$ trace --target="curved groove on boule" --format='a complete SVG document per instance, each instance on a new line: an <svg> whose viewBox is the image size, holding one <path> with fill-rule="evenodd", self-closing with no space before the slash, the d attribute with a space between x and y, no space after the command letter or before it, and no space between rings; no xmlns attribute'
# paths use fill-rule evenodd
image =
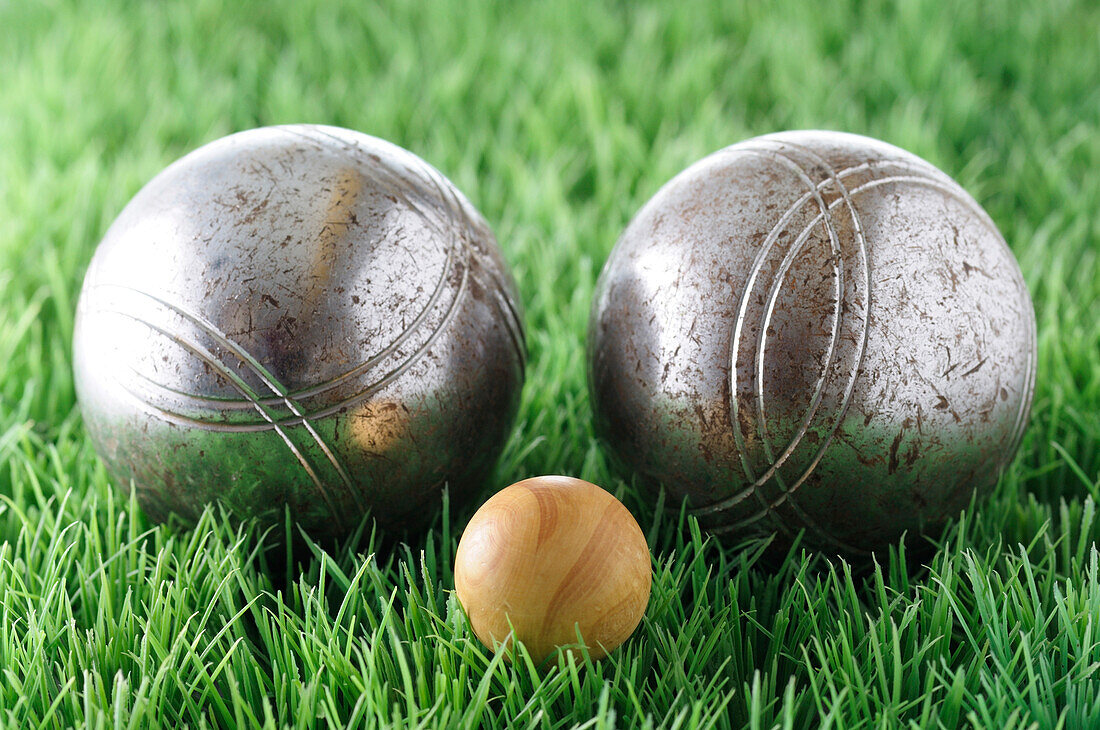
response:
<svg viewBox="0 0 1100 730"><path fill-rule="evenodd" d="M884 178L880 178L870 181L848 191L849 196L853 196L866 190L880 185L899 182L904 182L927 185L958 199L961 199L948 187L936 180L932 179L909 176L891 176ZM692 514L707 514L722 511L736 505L749 495L749 490L759 485L754 484L745 490L735 495L713 503L691 509ZM838 206L845 200L839 199L829 205L830 210ZM837 177L845 177L844 172L840 172ZM731 406L731 410L736 414L736 406ZM810 225L816 225L818 221L814 220ZM889 164L896 164L892 160Z"/></svg>
<svg viewBox="0 0 1100 730"><path fill-rule="evenodd" d="M467 290L468 269L464 269L455 297L448 308L439 326L433 330L428 339L406 359L375 381L345 399L308 413L295 413L290 417L254 422L231 423L198 419L158 407L158 409L196 427L227 432L252 432L270 430L274 424L281 426L292 426L301 424L310 419L320 419L338 412L362 401L390 383L414 365L425 353L449 324L457 308L457 304ZM136 315L120 310L108 310L141 322ZM142 294L156 300L152 295L133 289L136 293ZM174 307L168 303L158 301L174 312ZM143 377L146 381L153 382L147 377ZM257 400L253 405L263 402Z"/></svg>
<svg viewBox="0 0 1100 730"><path fill-rule="evenodd" d="M447 281L455 265L457 241L452 231L442 272L426 304L410 324L387 346L358 365L333 377L306 387L269 397L261 397L260 402L269 407L283 405L286 397L299 400L320 395L351 379L359 376L376 367L393 354L419 329L421 324L434 312L445 289ZM252 409L252 403L246 399L232 399L188 393L157 384L161 388L199 403L222 409ZM400 189L400 180L395 176L382 181L388 188L401 194L401 200L421 217L440 237L447 237L429 213L408 198ZM155 299L152 295L133 287L110 284L100 284L96 287L118 287ZM319 144L318 140L293 129L280 128L289 134ZM313 128L315 132L331 139L350 149L350 143L321 130ZM466 252L469 257L469 242L462 239ZM354 146L355 150L361 153L361 148ZM372 167L364 168L377 173Z"/></svg>
<svg viewBox="0 0 1100 730"><path fill-rule="evenodd" d="M906 183L926 186L937 190L956 200L969 204L968 200L951 186L935 178L911 175L894 175L868 181L845 192L844 197L834 201L828 206L830 210L844 203L853 205L852 198L856 195L879 186L896 183ZM743 492L704 507L693 509L692 514L712 514L726 510L742 501L748 494ZM788 499L790 491L798 488L812 472L825 454L825 449L831 442L831 437L819 450L801 478L776 503L780 504ZM747 527L765 516L765 512L759 512L732 524L710 530L717 534L731 532ZM845 401L849 401L854 391L854 382L859 373L857 367L846 391ZM992 221L986 216L980 218L986 226L992 226ZM833 437L843 418L842 412L832 433ZM869 287L867 293L868 306L870 304L871 292ZM837 173L835 178L840 179L844 173ZM819 221L815 218L810 225L816 225ZM759 485L754 484L748 488L754 490ZM996 233L996 227L991 227L992 232ZM868 317L864 319L866 330ZM903 167L915 167L907 165L897 165ZM865 350L866 338L862 343ZM891 161L890 165L898 164Z"/></svg>
<svg viewBox="0 0 1100 730"><path fill-rule="evenodd" d="M731 346L731 419L748 478L755 481L741 494L752 493L761 503L763 510L725 528L719 528L718 532L731 531L749 525L769 515L777 525L784 525L773 512L776 506L788 500L802 518L804 526L826 541L844 548L850 547L823 529L802 510L797 509L792 494L802 481L788 489L777 471L795 450L805 435L819 407L828 375L834 364L843 314L842 295L844 282L840 244L827 206L820 193L827 188L829 180L816 183L797 162L779 150L762 150L743 148L738 152L767 156L784 161L811 190L786 212L769 234L770 246L766 241L755 261L750 282L743 291ZM828 232L833 256L834 280L838 289L827 357L802 424L778 459L774 458L767 436L763 390L763 371L767 329L782 283L796 256L803 251L810 234L823 221ZM740 353L735 347L739 344L740 332L736 330L742 325L747 314L747 303L764 260L778 236L779 227L804 205L811 195L815 199L821 212L799 235L785 255L771 285L757 346L755 387L759 418L757 425L766 460L772 463L760 477L756 477L745 459L737 416L736 363ZM759 487L773 478L778 484L781 494L769 504L759 496ZM743 495L734 495L735 504L743 499ZM782 150L786 150L783 144L775 143ZM707 511L717 511L712 504Z"/></svg>
<svg viewBox="0 0 1100 730"><path fill-rule="evenodd" d="M243 347L230 338L212 323L199 315L146 292L139 292L193 324L218 344L231 352L258 377L274 393L281 398L284 405L295 415L339 475L347 492L359 508L364 507L348 473L334 452L309 421L307 416L303 415L294 400L286 395L286 390L279 380ZM257 402L255 392L249 387L247 393L242 390L242 395L251 399L262 415L274 428L274 422L266 411ZM234 385L240 390L237 381L245 382L224 365L218 370L225 378L227 373L232 374ZM181 337L176 337L175 342L199 354L197 350ZM138 317L129 315L133 320L152 326Z"/></svg>
<svg viewBox="0 0 1100 730"><path fill-rule="evenodd" d="M785 501L806 525L811 526L815 533L827 539L843 549L859 554L865 551L850 545L822 529L794 500L793 493L809 478L837 433L850 406L856 382L864 359L869 332L869 321L871 306L870 272L865 233L860 216L847 188L841 180L836 170L825 160L811 150L795 143L788 143L793 147L800 150L825 170L848 208L851 218L860 257L864 298L864 310L861 317L862 325L854 363L838 409L826 436L810 464L793 484L788 487L782 487L783 494L772 503L771 508L775 509ZM799 440L804 436L820 402L821 393L815 393L817 402L799 434ZM838 281L837 303L843 320L843 304L846 300L842 281ZM833 365L832 351L824 376ZM828 221L830 207L821 213ZM838 260L843 261L843 253L837 251ZM769 311L774 302L774 295L769 304ZM838 326L834 331L835 338L840 330ZM769 445L764 440L763 445L768 451ZM834 339L833 346L838 342Z"/></svg>
<svg viewBox="0 0 1100 730"><path fill-rule="evenodd" d="M446 282L454 267L455 244L447 247L443 271L425 306L409 326L402 331L390 344L358 365L333 377L305 387L272 396L260 398L260 402L269 407L286 404L286 398L299 400L320 395L351 379L370 371L390 357L418 331L423 323L435 310L446 288ZM246 399L233 399L189 393L150 381L160 388L201 404L206 404L219 409L251 409L253 403ZM171 305L144 291L133 287L106 283L98 285L94 288L119 288L147 297L173 310ZM209 330L215 340L218 336L215 330ZM453 300L448 309L454 306ZM187 316L180 310L181 316Z"/></svg>
<svg viewBox="0 0 1100 730"><path fill-rule="evenodd" d="M755 259L748 279L742 292L738 305L738 312L731 337L730 356L730 413L736 447L747 479L753 482L758 481L745 447L744 437L740 428L737 381L737 365L740 354L740 339L748 311L749 302L757 280L783 228L801 207L789 207L769 233ZM758 156L775 161L780 161L792 170L798 178L810 188L809 195L815 199L822 211L828 210L814 182L797 162L775 150L763 150L751 148L741 148L738 153ZM759 492L758 486L755 482L748 490L748 496L754 496L764 509L764 514L772 517L772 521L781 532L790 535L789 528L767 509L767 502ZM761 428L759 421L756 430Z"/></svg>
<svg viewBox="0 0 1100 730"><path fill-rule="evenodd" d="M895 166L915 172L924 172L923 168L901 161L885 161L874 163L863 163L838 172L814 186L816 190L824 190L831 184L836 184L840 186L843 198L834 201L828 206L830 210L845 202L854 207L850 199L851 194L863 190L864 186L860 186L850 192L840 181L847 177L860 172L878 167ZM751 495L752 491L766 482L774 471L789 457L789 453L780 458L762 477L736 494L714 503L693 509L692 513L705 514L724 510L735 505ZM797 209L809 201L813 194L809 192L797 199L792 208ZM864 260L864 268L867 269L867 260L866 243L862 235L862 227L860 227L861 235L861 254ZM916 180L925 180L925 178L912 178L891 177L878 179L883 181ZM870 299L869 269L865 271L866 289L869 309ZM735 398L731 403L731 409L735 426L738 407ZM788 213L783 216L777 226L784 224L794 215L791 209ZM820 215L807 225L811 229L820 223ZM861 343L861 351L866 348L866 334ZM945 192L952 192L939 185L933 185ZM735 441L741 444L738 440L739 431L735 429ZM770 233L763 245L767 245L771 237ZM743 324L739 321L734 325L737 327ZM735 356L731 347L731 359ZM754 275L760 273L754 269ZM735 391L731 389L731 398ZM868 322L865 318L865 329ZM861 363L863 355L859 356ZM934 178L930 179L935 182Z"/></svg>
<svg viewBox="0 0 1100 730"><path fill-rule="evenodd" d="M433 183L451 216L452 221L460 224L465 232L467 242L476 240L477 232L467 204L463 200L454 185L449 185L439 172L426 164L425 175ZM498 309L504 317L505 325L522 367L525 367L527 358L525 338L517 307L508 295L504 282L495 272L486 267L485 271L488 275L506 307L500 309L500 302L495 302ZM467 244L468 254L471 247ZM449 197L450 204L446 205Z"/></svg>
<svg viewBox="0 0 1100 730"><path fill-rule="evenodd" d="M751 495L752 491L770 479L774 469L769 467L764 477L758 478L756 482L734 495L712 504L695 508L691 511L696 514L704 514L728 509ZM742 457L744 445L737 424L738 405L734 396L736 389L736 351L734 347L739 343L735 340L731 346L731 415L734 426L735 441ZM786 224L801 207L813 197L814 191L803 194L783 215L761 245L770 246ZM872 163L861 163L838 173L838 179L872 168ZM750 274L750 279L745 288L755 286L753 279L760 273L754 261L754 267ZM832 181L825 180L813 186L815 191L825 190ZM745 315L740 314L733 330L738 336ZM809 224L810 229L816 225L816 221ZM772 466L777 469L782 463ZM788 454L780 459L787 459Z"/></svg>
<svg viewBox="0 0 1100 730"><path fill-rule="evenodd" d="M228 380L246 398L255 398L255 392L238 376L214 355L200 345L189 341L154 324L127 312L116 311L115 313L129 318L159 333L184 348L190 351ZM274 421L258 401L252 400L254 407L278 434L310 478L318 492L331 510L338 529L342 529L342 523L327 488L307 458L293 442L278 423ZM135 397L139 404L147 409L152 409L157 416L173 414L137 396L124 384L120 382L123 390Z"/></svg>

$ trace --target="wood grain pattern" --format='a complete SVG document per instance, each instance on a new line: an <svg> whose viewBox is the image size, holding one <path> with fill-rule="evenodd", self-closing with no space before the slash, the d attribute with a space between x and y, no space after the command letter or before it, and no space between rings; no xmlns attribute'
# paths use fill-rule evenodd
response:
<svg viewBox="0 0 1100 730"><path fill-rule="evenodd" d="M644 615L651 588L651 558L645 538L630 512L611 494L590 482L563 476L542 476L518 482L497 493L478 510L463 533L456 556L455 581L457 594L479 639L491 648L516 636L539 661L561 646L578 645L578 631L593 658L601 658L628 638Z"/></svg>

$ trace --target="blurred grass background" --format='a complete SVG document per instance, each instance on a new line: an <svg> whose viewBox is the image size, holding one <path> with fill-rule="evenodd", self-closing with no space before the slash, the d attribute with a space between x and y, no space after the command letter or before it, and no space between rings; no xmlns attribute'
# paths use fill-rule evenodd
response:
<svg viewBox="0 0 1100 730"><path fill-rule="evenodd" d="M719 2L576 4L439 0L433 3L0 2L0 722L11 727L286 726L532 726L1083 728L1100 726L1100 568L1095 511L1100 485L1100 9L1093 2ZM645 623L623 649L599 665L504 663L477 644L450 592L454 543L475 505L454 505L430 534L396 550L312 550L300 575L275 575L256 560L259 538L212 510L193 531L173 532L147 522L135 505L116 495L83 434L72 388L70 344L76 295L93 247L128 199L166 164L205 142L244 128L290 122L332 123L380 136L408 148L442 170L485 213L515 271L527 311L530 363L518 427L485 495L518 478L546 472L578 475L616 490L640 519L655 553L655 588ZM890 555L871 575L853 577L847 565L799 553L775 569L705 539L689 520L659 513L609 469L594 439L584 382L583 341L591 290L601 264L630 215L671 176L701 156L746 137L787 128L831 128L867 134L911 150L953 175L987 208L1018 257L1037 307L1040 353L1034 417L1017 460L991 499L947 528L925 570Z"/></svg>

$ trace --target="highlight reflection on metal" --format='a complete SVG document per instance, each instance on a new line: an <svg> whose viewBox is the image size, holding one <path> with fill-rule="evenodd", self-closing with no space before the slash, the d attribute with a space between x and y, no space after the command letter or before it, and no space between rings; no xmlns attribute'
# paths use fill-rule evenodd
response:
<svg viewBox="0 0 1100 730"><path fill-rule="evenodd" d="M737 535L777 533L782 544L804 528L809 545L854 557L896 540L902 532L935 528L992 485L1018 448L1031 406L1036 355L1034 310L1016 261L989 217L955 182L928 163L898 148L861 136L828 132L790 132L760 137L726 148L693 165L665 185L636 215L611 253L598 283L589 326L589 385L599 433L616 458L650 485L662 484L677 502L685 498L711 532Z"/></svg>
<svg viewBox="0 0 1100 730"><path fill-rule="evenodd" d="M87 428L109 470L123 487L132 481L147 512L156 519L174 512L193 520L205 504L219 498L240 514L279 520L285 504L314 536L335 537L354 527L367 509L389 528L417 527L432 514L444 482L459 500L486 474L509 432L522 386L525 346L516 289L487 224L447 179L411 153L376 138L337 128L300 125L257 129L224 138L195 151L166 169L137 194L109 230L89 266L78 308L74 348L76 385Z"/></svg>

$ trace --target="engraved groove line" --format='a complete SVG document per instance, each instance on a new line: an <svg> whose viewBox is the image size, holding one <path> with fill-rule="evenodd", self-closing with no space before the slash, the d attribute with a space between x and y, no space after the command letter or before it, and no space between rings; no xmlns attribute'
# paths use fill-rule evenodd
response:
<svg viewBox="0 0 1100 730"><path fill-rule="evenodd" d="M522 325L517 311L507 292L501 279L489 267L481 267L488 275L492 282L495 293L494 302L504 321L505 327L523 368L526 363L526 348ZM442 174L427 165L427 176L434 183L439 194L445 200L449 196L451 200L450 213L460 221L466 233L466 241L473 241L478 236L467 207L460 198L457 189L443 178ZM500 299L504 301L505 307L501 307Z"/></svg>
<svg viewBox="0 0 1100 730"><path fill-rule="evenodd" d="M758 277L782 230L777 226L770 233L754 261L753 272L740 300L731 349L731 412L735 438L746 475L754 483L733 498L736 503L750 495L760 503L762 510L735 525L729 526L731 530L768 516L788 536L791 530L777 516L758 488L774 478L783 494L780 499L786 498L787 492L777 470L795 449L805 429L799 432L785 450L781 460L772 464L763 477L757 478L745 448L739 422L736 372L739 356L741 332L747 317L748 305ZM801 250L819 219L825 222L834 252L839 251L839 245L826 204L821 196L821 190L798 163L778 150L747 148L744 153L779 161L788 166L809 189L821 212L818 218L800 234L784 259L789 260ZM760 418L756 425L767 460L772 461L772 454L767 441L766 425L763 421L764 403L761 349L764 345L766 330L762 328L757 351L757 365L760 371L755 387ZM835 357L835 346L842 316L842 304L839 296L833 318L833 334L828 359L818 382L808 417L811 422ZM831 537L810 520L805 525L827 541ZM791 207L780 219L788 221L800 208ZM775 275L774 286L780 286L786 272L782 269Z"/></svg>
<svg viewBox="0 0 1100 730"><path fill-rule="evenodd" d="M801 150L826 170L843 198L851 216L857 245L862 263L861 267L863 290L865 299L861 333L854 364L849 376L849 380L841 399L841 404L828 431L828 435L803 473L790 487L784 490L784 495L773 504L773 509L786 499L790 507L806 523L812 522L811 517L798 506L792 495L811 475L831 444L851 404L858 375L863 365L869 333L869 322L872 303L872 294L870 286L870 271L866 237L862 222L848 189L840 179L838 173L822 158L811 150L795 143L788 143L793 147ZM861 551L833 537L834 542L847 550ZM808 430L808 423L799 438Z"/></svg>
<svg viewBox="0 0 1100 730"><path fill-rule="evenodd" d="M953 197L959 198L951 188L936 180L919 177L907 176L891 176L870 181L849 191L849 196L853 196L868 189L886 184L901 182L926 185L937 189ZM829 206L830 210L846 201L842 198L832 202ZM808 225L815 226L820 222L820 214ZM737 503L735 502L726 503L724 499L723 504L727 507ZM709 507L699 508L696 512L709 510ZM731 405L731 409L736 413L736 406Z"/></svg>
<svg viewBox="0 0 1100 730"><path fill-rule="evenodd" d="M829 228L835 258L834 269L837 297L830 348L810 405L800 427L781 456L775 460L767 438L763 399L763 366L767 332L782 283L796 255L802 251L809 234L823 220L828 227L831 217L827 212L840 204L840 199L830 206L818 205L821 212L803 231L784 259L771 287L757 351L757 379L756 388L760 417L761 444L771 465L748 489L755 490L774 476L782 493L766 507L766 512L774 509L786 502L799 517L805 526L824 540L852 553L864 552L839 539L824 529L796 504L794 493L813 472L835 435L850 404L859 370L862 365L868 330L868 314L870 303L869 269L862 223L847 188L840 180L840 175L824 159L802 146L791 143L790 147L800 150L827 172L826 185L830 182L838 189L851 214L862 265L864 291L866 299L861 339L849 381L828 436L807 468L791 486L787 487L777 471L793 453L807 432L819 408L826 381L836 361L836 352L843 313L843 255L833 229ZM765 513L758 513L721 529L717 532L735 531L762 518ZM733 503L739 502L743 497L733 495ZM719 505L711 505L708 509L718 511Z"/></svg>
<svg viewBox="0 0 1100 730"><path fill-rule="evenodd" d="M792 217L813 195L813 191L802 194L780 218L761 246L770 247ZM874 163L868 162L853 166L837 173L837 180L877 167ZM763 265L763 261L760 257L766 254L763 250L756 260L746 285L746 290L755 286L755 279ZM731 358L737 350L740 329L743 325L743 320L747 313L740 313L735 325L736 338L731 349ZM734 430L735 439L742 458L746 458L743 452L744 445L740 435L739 427ZM749 491L744 491L737 500L722 500L727 507L736 503L749 496ZM734 423L737 424L738 406L734 398L730 404ZM818 191L827 188L833 181L827 178L814 186ZM731 362L731 384L735 384L736 362ZM743 150L748 153L754 153L763 156L769 156L758 151ZM736 391L735 387L731 391L731 399ZM904 163L895 163L891 162L887 164L898 164L904 166ZM698 508L705 511L708 507Z"/></svg>
<svg viewBox="0 0 1100 730"><path fill-rule="evenodd" d="M828 352L809 407L799 428L784 452L778 459L774 457L767 433L764 405L764 370L767 334L782 285L797 255L803 251L812 231L816 229L816 224L806 228L784 258L774 278L766 307L757 350L757 374L756 391L758 402L760 437L766 460L773 464L768 470L778 483L781 493L768 507L771 511L786 502L806 526L821 538L848 551L859 552L853 547L840 540L822 527L797 505L793 494L811 474L817 462L816 458L793 485L787 486L777 470L792 455L807 433L818 411L830 373L837 361L839 340L844 318L845 277L844 272L844 258L829 209L818 195L818 206L829 233L832 248L836 303ZM857 211L847 198L847 189L837 177L834 169L824 160L810 150L791 144L790 146L800 150L826 171L836 187L846 199L861 253L864 249L862 227ZM850 402L850 392L844 395L836 420L818 454L822 454L835 433ZM858 354L850 382L854 383L862 358L862 346ZM868 279L867 260L862 257L864 280ZM864 315L864 343L866 339L867 317ZM759 478L763 483L768 477L767 473Z"/></svg>
<svg viewBox="0 0 1100 730"><path fill-rule="evenodd" d="M863 184L849 191L849 197L871 188L890 183L903 182L926 185L937 189L964 202L968 202L961 198L948 186L936 180L921 177L907 176L892 176L873 180ZM735 501L731 498L715 505L699 508L692 511L696 513L706 513L719 504L727 508L737 503L740 499ZM830 210L846 201L842 198L832 202L829 206ZM795 205L803 205L809 198L809 194L805 194ZM812 227L821 222L821 214L808 225ZM738 408L731 402L731 409L734 413L735 419ZM790 216L784 215L779 224L785 224ZM756 285L751 280L751 273L748 287ZM838 178L844 176L844 172L836 174ZM749 495L742 494L741 499ZM764 245L768 244L767 238Z"/></svg>
<svg viewBox="0 0 1100 730"><path fill-rule="evenodd" d="M327 380L293 391L287 392L287 396L297 399L312 397L323 393L371 369L390 356L412 335L432 312L445 289L446 281L454 265L456 246L453 231L447 251L443 272L426 305L410 325L389 345L358 366ZM221 398L188 393L160 385L150 380L153 385L200 403L207 403L218 408L251 408L251 401ZM399 193L403 202L420 215L438 235L444 237L443 230L435 224L434 217L408 198L395 185L395 191ZM263 398L260 402L268 406L276 406L285 402L280 393L280 397ZM351 149L352 145L322 130L314 129L317 133L336 141ZM317 143L317 140L297 130L285 129L289 133ZM396 175L394 180L382 180L384 184L397 182ZM354 144L354 149L361 153L361 148ZM134 289L138 293L145 293Z"/></svg>
<svg viewBox="0 0 1100 730"><path fill-rule="evenodd" d="M823 395L829 372L836 361L836 350L838 346L842 319L842 301L845 283L842 252L830 215L818 216L823 220L829 232L834 259L834 275L837 306L834 311L832 331L825 365L815 387L811 403L804 418L804 422L779 460L767 471L774 472L793 453L811 424ZM763 384L767 334L782 285L797 255L803 251L810 234L817 228L816 222L804 228L795 243L785 256L774 278L769 294L760 333L756 356L757 373L756 392L762 442L768 461L773 460L767 436ZM827 207L817 195L819 210L826 211ZM831 171L824 161L814 155L817 163ZM857 232L860 230L858 219L852 210ZM761 475L760 481L765 482L769 475ZM835 184L843 189L843 185L834 179Z"/></svg>
<svg viewBox="0 0 1100 730"><path fill-rule="evenodd" d="M256 375L272 392L281 397L287 409L300 419L301 423L339 475L344 484L346 490L358 507L364 507L349 475L335 454L309 421L300 411L294 401L285 394L286 390L274 375L269 372L252 355L205 319L177 305L172 304L154 295L129 288L130 290L143 295L195 325L218 344L231 352ZM247 392L242 392L260 411L262 417L275 426L270 416L257 401L255 392L249 387ZM238 381L247 388L247 384L227 367L223 365L218 371L224 375L229 372L233 377L232 381L240 391ZM186 347L190 344L180 336L172 338L178 343ZM136 321L143 321L133 315L128 315ZM195 348L189 348L194 352L199 353ZM157 331L164 332L158 326Z"/></svg>
<svg viewBox="0 0 1100 730"><path fill-rule="evenodd" d="M464 203L455 187L435 168L420 158L390 143L385 143L410 158L416 163L415 168L404 164L404 169L419 176L421 181L433 185L452 226L441 228L433 217L401 191L404 182L398 175L391 180L382 180L393 186L400 195L403 202L420 215L441 238L450 237L454 246L454 224L460 224L467 234L463 240L467 255L467 266L472 258L472 242L478 235L469 213L468 205ZM514 348L523 368L527 358L523 325L516 306L503 282L492 270L485 270L497 292L494 303L503 318ZM345 140L317 127L309 127L316 133L333 140L346 149L351 151L362 160L364 153L357 140ZM376 172L374 165L368 163L364 166L371 172ZM312 139L295 129L295 134Z"/></svg>
<svg viewBox="0 0 1100 730"><path fill-rule="evenodd" d="M475 232L466 206L459 197L456 188L444 178L439 171L415 155L387 142L385 144L409 156L417 163L416 169L403 164L404 169L420 176L421 180L434 186L452 223L460 222L467 233L465 241L468 258L472 247L469 242L474 238ZM526 340L517 308L502 281L491 271L487 271L493 284L500 292L498 301L493 302L503 316L513 345L522 364L526 363ZM402 181L398 175L392 180L383 180L394 185L403 202L418 213L442 237L449 235L453 238L453 229L448 233L436 225L434 219L402 192ZM309 129L318 135L331 139L345 149L352 152L362 160L365 152L356 140L346 140L310 124ZM286 131L319 144L316 139L296 129L287 128ZM376 172L373 164L365 164L368 170Z"/></svg>
<svg viewBox="0 0 1100 730"><path fill-rule="evenodd" d="M735 443L746 475L750 480L756 481L755 473L748 455L740 426L737 383L737 364L739 357L741 335L746 318L750 299L758 277L782 230L781 225L785 225L801 207L788 209L769 233L756 257L747 283L741 294L731 343L730 406ZM749 155L755 155L781 163L794 171L798 178L810 188L808 195L816 199L822 211L828 210L814 182L797 162L775 150L760 150L746 147L742 153ZM789 528L769 509L767 502L755 483L744 496L756 498L763 509L759 517L768 516L782 534L793 536Z"/></svg>
<svg viewBox="0 0 1100 730"><path fill-rule="evenodd" d="M228 368L215 356L200 345L191 343L156 325L125 312L115 312L121 315L130 318L159 333L190 351L225 377L247 398L256 396L254 392L247 384ZM267 419L310 478L330 509L338 529L341 529L341 520L327 489L305 456L277 423L273 421L258 401L253 401L256 410ZM137 400L139 404L147 409L151 409L154 415L167 415L161 408L145 400L132 391L120 380L119 385Z"/></svg>
<svg viewBox="0 0 1100 730"><path fill-rule="evenodd" d="M848 191L839 181L863 169L870 169L876 165L865 163L839 172L830 172L830 178L819 183L816 188L820 189L832 184L838 185L843 197L832 202L828 207L830 211L843 203L855 210L851 198L855 195L876 187L893 183L909 183L933 188L973 209L974 203L949 184L935 178L910 175L893 175L868 181ZM791 491L801 485L824 456L824 451L839 427L854 390L855 377L858 373L858 366L849 383L842 408L829 440L820 450L804 474L793 487ZM717 503L693 510L696 515L722 511L740 502L761 485L757 483L740 493ZM783 215L762 246L770 250L781 226L785 225L797 210L810 199L812 193L806 193ZM736 388L731 391L731 409L734 417L735 437L743 462L747 457L743 450L743 441L736 416ZM763 249L751 272L746 292L755 286L755 280L763 266ZM866 293L868 309L870 304L869 272L866 268L866 249L864 239L860 250L865 262ZM745 520L717 531L732 530L763 517L765 513L758 513ZM895 166L922 172L927 172L916 166L889 160L880 166ZM868 317L864 317L864 332L859 359L861 364L865 353ZM747 306L740 313L734 327L739 341L738 329L743 325L747 312ZM980 216L983 223L992 231L997 231L988 216ZM820 223L824 216L820 213L808 226L815 227ZM774 504L780 504L789 498L789 493L785 493ZM731 385L735 383L735 362L731 372ZM731 350L732 356L736 357L736 350ZM751 154L756 150L744 150Z"/></svg>
<svg viewBox="0 0 1100 730"><path fill-rule="evenodd" d="M321 419L357 404L375 393L406 372L418 361L447 327L457 308L457 302L465 292L467 284L467 270L464 270L455 298L447 310L439 327L434 330L426 342L406 359L370 385L342 400L306 414L275 420L275 424L282 426L291 426L301 424L306 419ZM161 409L172 414L184 423L209 430L227 432L252 432L270 430L273 424L269 422L261 423L235 423L231 424L217 421L208 421ZM124 311L115 312L141 322L136 316Z"/></svg>

